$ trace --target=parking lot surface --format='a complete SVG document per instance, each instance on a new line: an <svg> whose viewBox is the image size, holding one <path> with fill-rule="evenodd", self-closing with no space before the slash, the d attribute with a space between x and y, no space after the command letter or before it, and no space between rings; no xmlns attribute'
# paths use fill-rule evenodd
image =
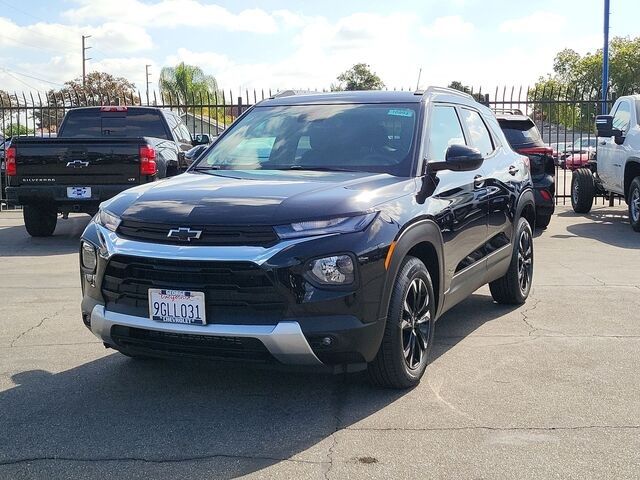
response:
<svg viewBox="0 0 640 480"><path fill-rule="evenodd" d="M599 207L586 217L561 206L548 229L536 236L534 286L527 304L517 309L495 305L485 287L451 311L438 323L433 359L419 388L403 392L374 389L360 374L350 377L285 373L236 365L176 360L136 361L104 348L82 324L79 309L78 238L89 218L81 215L59 223L54 238L32 239L26 235L19 212L0 212L0 478L232 478L245 475L251 478L508 478L640 478L640 236L629 227L625 207Z"/></svg>

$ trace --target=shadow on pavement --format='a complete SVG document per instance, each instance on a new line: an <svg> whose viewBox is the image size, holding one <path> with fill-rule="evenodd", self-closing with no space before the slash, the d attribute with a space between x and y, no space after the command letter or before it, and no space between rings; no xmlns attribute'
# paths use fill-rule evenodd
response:
<svg viewBox="0 0 640 480"><path fill-rule="evenodd" d="M629 223L628 215L622 209L596 209L585 215L575 213L572 211L561 212L558 216L572 218L581 217L589 221L586 223L578 223L567 226L567 231L576 236L596 240L606 244L622 248L636 249L640 249L640 235L632 229ZM570 236L562 235L554 235L553 238L571 238Z"/></svg>
<svg viewBox="0 0 640 480"><path fill-rule="evenodd" d="M53 237L34 238L30 237L23 224L0 228L0 256L38 256L61 255L77 252L79 248L79 238L91 217L87 215L79 215L65 219L59 218Z"/></svg>
<svg viewBox="0 0 640 480"><path fill-rule="evenodd" d="M99 477L116 469L130 478L177 478L186 467L198 478L206 470L212 478L232 478L260 470L301 454L296 460L313 463L312 468L325 468L328 445L311 448L338 430L345 428L399 400L409 392L373 388L363 375L339 376L293 373L259 369L236 364L223 364L183 360L133 360L116 353L54 375L38 369L12 375L16 386L0 394L0 471L15 477L27 475L73 478ZM437 327L433 359L440 357L478 327L497 318L509 310L498 306L486 295L474 295L446 314Z"/></svg>

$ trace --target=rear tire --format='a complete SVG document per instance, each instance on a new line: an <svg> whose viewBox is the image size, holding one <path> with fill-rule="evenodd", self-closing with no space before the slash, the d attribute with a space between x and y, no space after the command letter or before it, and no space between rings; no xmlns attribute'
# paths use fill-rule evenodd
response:
<svg viewBox="0 0 640 480"><path fill-rule="evenodd" d="M514 239L514 246L511 260L509 268L506 274L502 277L490 283L489 286L493 299L500 304L507 304L516 305L525 303L530 291L533 277L533 237L531 227L528 221L522 217L518 222Z"/></svg>
<svg viewBox="0 0 640 480"><path fill-rule="evenodd" d="M368 375L371 382L378 386L400 389L410 388L418 384L426 369L433 341L435 322L435 297L431 277L424 263L416 257L406 257L401 267L394 284L382 342L375 358L368 366Z"/></svg>
<svg viewBox="0 0 640 480"><path fill-rule="evenodd" d="M628 201L629 215L630 223L634 231L640 232L640 176L637 176L631 183L628 195Z"/></svg>
<svg viewBox="0 0 640 480"><path fill-rule="evenodd" d="M591 210L596 190L592 172L589 169L581 168L574 171L572 175L571 194L571 201L574 212L579 213L587 213Z"/></svg>
<svg viewBox="0 0 640 480"><path fill-rule="evenodd" d="M547 228L550 222L552 215L539 215L541 216L537 216L535 222L535 226L536 228L545 229Z"/></svg>
<svg viewBox="0 0 640 480"><path fill-rule="evenodd" d="M26 229L30 236L35 237L47 237L52 235L55 230L57 222L57 210L54 208L37 205L25 205L23 208L23 216Z"/></svg>

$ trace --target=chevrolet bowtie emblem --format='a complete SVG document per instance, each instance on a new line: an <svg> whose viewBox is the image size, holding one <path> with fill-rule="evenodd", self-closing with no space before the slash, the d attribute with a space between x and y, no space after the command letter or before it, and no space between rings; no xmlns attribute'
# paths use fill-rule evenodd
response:
<svg viewBox="0 0 640 480"><path fill-rule="evenodd" d="M187 227L181 227L177 229L171 229L168 234L167 237L172 239L189 242L193 239L199 239L202 233L202 230L192 230Z"/></svg>
<svg viewBox="0 0 640 480"><path fill-rule="evenodd" d="M67 162L66 167L75 168L81 168L89 166L89 162L88 161L74 160L76 161Z"/></svg>

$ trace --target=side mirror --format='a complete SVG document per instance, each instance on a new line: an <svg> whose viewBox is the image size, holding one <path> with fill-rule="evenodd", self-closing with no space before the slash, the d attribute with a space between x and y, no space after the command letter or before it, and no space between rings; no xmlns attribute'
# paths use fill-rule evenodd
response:
<svg viewBox="0 0 640 480"><path fill-rule="evenodd" d="M465 171L472 171L477 169L482 165L484 158L482 154L477 149L464 145L450 145L447 149L445 155L445 161L429 162L426 167L433 172L444 170L448 170L460 172Z"/></svg>
<svg viewBox="0 0 640 480"><path fill-rule="evenodd" d="M623 132L618 129L613 128L613 116L609 115L598 115L596 118L596 122L597 136L600 137L610 138L611 137L616 137L616 143L617 139L623 137Z"/></svg>
<svg viewBox="0 0 640 480"><path fill-rule="evenodd" d="M201 145L207 145L212 142L208 134L196 134L192 142L193 147L194 146Z"/></svg>

